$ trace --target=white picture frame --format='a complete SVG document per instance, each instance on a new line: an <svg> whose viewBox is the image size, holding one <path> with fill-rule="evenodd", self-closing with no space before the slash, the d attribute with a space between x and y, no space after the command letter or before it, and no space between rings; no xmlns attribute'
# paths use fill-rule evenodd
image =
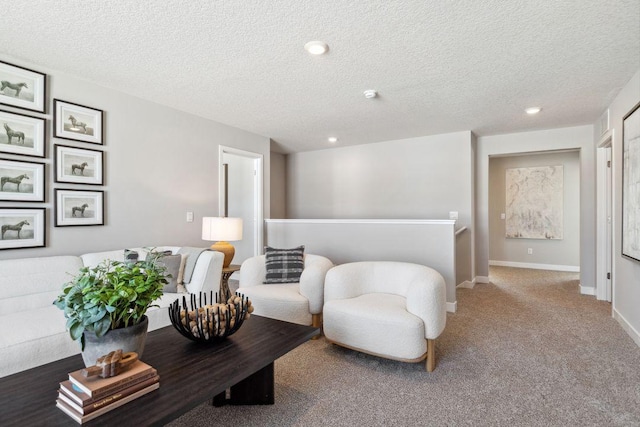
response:
<svg viewBox="0 0 640 427"><path fill-rule="evenodd" d="M46 227L45 208L8 208L2 207L0 210L0 250L42 247L46 246Z"/></svg>
<svg viewBox="0 0 640 427"><path fill-rule="evenodd" d="M59 189L55 189L55 227L74 226L85 226L104 225L104 192L91 190Z"/></svg>
<svg viewBox="0 0 640 427"><path fill-rule="evenodd" d="M37 157L45 157L45 119L7 111L0 109L0 154L4 153Z"/></svg>
<svg viewBox="0 0 640 427"><path fill-rule="evenodd" d="M45 113L46 81L46 74L15 65L0 60L0 104Z"/></svg>
<svg viewBox="0 0 640 427"><path fill-rule="evenodd" d="M54 99L54 137L59 138L96 144L103 144L103 111L101 110L57 99Z"/></svg>
<svg viewBox="0 0 640 427"><path fill-rule="evenodd" d="M62 183L68 183L92 185L104 185L104 154L102 151L73 147L62 145L54 145L55 154L54 158L55 168L55 182Z"/></svg>

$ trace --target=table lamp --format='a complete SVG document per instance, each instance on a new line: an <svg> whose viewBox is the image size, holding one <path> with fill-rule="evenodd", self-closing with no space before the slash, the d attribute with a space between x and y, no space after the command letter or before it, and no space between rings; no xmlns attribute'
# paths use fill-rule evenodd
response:
<svg viewBox="0 0 640 427"><path fill-rule="evenodd" d="M224 253L223 269L230 265L235 253L235 248L228 241L238 241L242 239L242 218L216 217L203 217L202 239L209 241L218 241L211 246L212 250L218 251Z"/></svg>

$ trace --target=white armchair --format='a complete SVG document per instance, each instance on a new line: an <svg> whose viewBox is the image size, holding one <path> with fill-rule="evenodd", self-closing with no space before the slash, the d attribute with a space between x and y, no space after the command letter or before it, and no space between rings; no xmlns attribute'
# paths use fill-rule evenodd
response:
<svg viewBox="0 0 640 427"><path fill-rule="evenodd" d="M327 273L325 281L325 302L323 311L324 335L331 342L352 349L377 356L407 362L420 362L426 358L426 368L430 373L435 367L435 340L443 331L446 321L446 291L444 278L436 271L426 266L408 263L381 262L361 262L345 264L333 268Z"/></svg>
<svg viewBox="0 0 640 427"><path fill-rule="evenodd" d="M324 282L326 273L334 266L330 260L321 256L309 254L304 254L304 267L299 283L263 284L266 276L265 255L249 258L242 263L240 273L239 287L237 291L249 297L255 309L254 314L279 320L305 325L312 325L320 328L322 324L322 311L324 300Z"/></svg>

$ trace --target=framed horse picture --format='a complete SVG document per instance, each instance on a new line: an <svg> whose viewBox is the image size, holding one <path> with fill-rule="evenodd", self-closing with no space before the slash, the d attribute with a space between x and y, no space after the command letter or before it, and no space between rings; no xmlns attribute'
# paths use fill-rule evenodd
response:
<svg viewBox="0 0 640 427"><path fill-rule="evenodd" d="M46 74L0 61L0 104L45 113L46 78Z"/></svg>
<svg viewBox="0 0 640 427"><path fill-rule="evenodd" d="M0 159L0 201L40 202L44 202L45 165L41 163L36 163L13 160L4 160Z"/></svg>
<svg viewBox="0 0 640 427"><path fill-rule="evenodd" d="M94 185L103 185L104 181L103 176L103 157L104 153L102 151L79 148L61 145L54 145L55 157L54 156L55 167L55 182Z"/></svg>
<svg viewBox="0 0 640 427"><path fill-rule="evenodd" d="M0 110L0 121L3 125L0 129L0 153L5 153L39 157L45 157L45 119Z"/></svg>
<svg viewBox="0 0 640 427"><path fill-rule="evenodd" d="M54 99L54 137L97 144L103 144L103 111L101 110L57 99Z"/></svg>
<svg viewBox="0 0 640 427"><path fill-rule="evenodd" d="M8 208L2 207L0 210L0 250L9 249L15 249L41 247L45 247L45 208Z"/></svg>
<svg viewBox="0 0 640 427"><path fill-rule="evenodd" d="M55 189L55 227L70 226L79 226L104 225L104 191L98 191L74 190L64 189Z"/></svg>

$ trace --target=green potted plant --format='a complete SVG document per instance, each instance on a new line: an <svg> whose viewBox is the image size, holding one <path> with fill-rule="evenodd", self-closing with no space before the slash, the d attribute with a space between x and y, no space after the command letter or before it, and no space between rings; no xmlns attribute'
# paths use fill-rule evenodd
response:
<svg viewBox="0 0 640 427"><path fill-rule="evenodd" d="M148 308L154 306L153 302L162 296L164 284L168 283L165 265L160 262L161 255L147 257L145 261L125 262L106 260L94 268L85 267L64 287L62 292L54 302L57 307L63 310L71 338L80 342L84 361L87 366L94 365L97 358L114 350L121 349L125 352L134 351L142 355L149 320L145 314Z"/></svg>

